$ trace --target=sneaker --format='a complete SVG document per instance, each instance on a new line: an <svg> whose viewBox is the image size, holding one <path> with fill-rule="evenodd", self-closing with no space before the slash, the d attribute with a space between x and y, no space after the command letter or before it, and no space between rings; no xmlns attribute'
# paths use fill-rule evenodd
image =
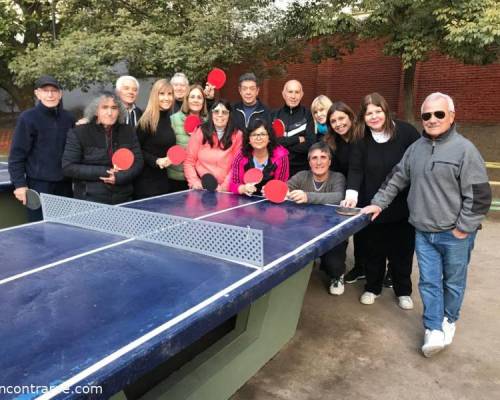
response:
<svg viewBox="0 0 500 400"><path fill-rule="evenodd" d="M398 303L399 307L405 310L409 310L413 309L414 305L412 300L410 296L399 296L398 299Z"/></svg>
<svg viewBox="0 0 500 400"><path fill-rule="evenodd" d="M337 279L332 279L331 282L329 289L329 293L333 295L342 295L344 292L344 277L343 275Z"/></svg>
<svg viewBox="0 0 500 400"><path fill-rule="evenodd" d="M361 280L366 278L365 274L362 268L358 266L356 266L350 270L345 276L345 279L344 279L346 283L353 283L357 281L357 280Z"/></svg>
<svg viewBox="0 0 500 400"><path fill-rule="evenodd" d="M447 317L444 317L442 325L442 327L444 334L444 345L447 346L451 344L453 340L456 328L456 326L454 322L449 322Z"/></svg>
<svg viewBox="0 0 500 400"><path fill-rule="evenodd" d="M422 347L422 351L425 357L430 357L444 349L445 343L444 335L443 331L426 329L424 339L424 343Z"/></svg>
<svg viewBox="0 0 500 400"><path fill-rule="evenodd" d="M383 286L387 288L392 288L393 286L393 282L391 274L389 270L387 270L383 283Z"/></svg>
<svg viewBox="0 0 500 400"><path fill-rule="evenodd" d="M379 296L371 292L366 291L361 295L360 300L361 303L366 305L370 305L374 303L376 298Z"/></svg>

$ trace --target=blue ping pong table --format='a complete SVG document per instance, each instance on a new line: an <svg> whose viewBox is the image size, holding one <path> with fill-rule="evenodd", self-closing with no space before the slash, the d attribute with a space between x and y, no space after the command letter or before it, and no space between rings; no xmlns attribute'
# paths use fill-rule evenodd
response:
<svg viewBox="0 0 500 400"><path fill-rule="evenodd" d="M149 392L141 391L142 398L228 398L294 335L313 259L370 223L366 214L349 217L338 215L334 206L320 205L273 204L262 198L201 191L186 191L125 204L120 207L256 229L263 232L263 265L255 266L244 262L232 261L113 234L46 221L0 230L2 265L0 269L0 398L113 398L120 399L140 397L126 391L171 360L231 318L236 321L229 332L198 354L192 356L161 382L157 379ZM89 387L98 390L87 396Z"/></svg>

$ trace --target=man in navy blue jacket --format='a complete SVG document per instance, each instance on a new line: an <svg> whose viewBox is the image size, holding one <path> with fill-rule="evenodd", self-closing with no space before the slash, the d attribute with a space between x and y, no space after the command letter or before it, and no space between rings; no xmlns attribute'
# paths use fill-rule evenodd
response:
<svg viewBox="0 0 500 400"><path fill-rule="evenodd" d="M74 126L74 117L62 108L62 93L61 86L55 78L47 75L39 78L35 83L35 95L38 100L36 106L21 113L18 119L14 133L9 156L9 172L11 180L15 187L14 194L19 201L26 204L26 190L30 188L40 192L66 196L72 196L71 181L64 179L61 163L62 155L65 147L67 131ZM42 220L42 210L28 210L28 217L30 221Z"/></svg>

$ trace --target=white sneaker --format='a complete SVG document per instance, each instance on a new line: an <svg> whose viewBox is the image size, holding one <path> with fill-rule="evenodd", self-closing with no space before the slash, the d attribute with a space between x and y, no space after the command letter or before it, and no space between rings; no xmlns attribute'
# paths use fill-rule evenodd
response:
<svg viewBox="0 0 500 400"><path fill-rule="evenodd" d="M398 303L399 307L405 310L409 310L413 309L414 305L412 300L410 296L399 296L398 299Z"/></svg>
<svg viewBox="0 0 500 400"><path fill-rule="evenodd" d="M422 351L425 357L430 357L444 349L445 345L444 340L444 335L443 331L426 329L424 339L424 343L422 347Z"/></svg>
<svg viewBox="0 0 500 400"><path fill-rule="evenodd" d="M366 291L361 295L360 300L361 303L366 305L370 305L374 303L376 298L379 296L371 292Z"/></svg>
<svg viewBox="0 0 500 400"><path fill-rule="evenodd" d="M444 317L442 325L442 327L444 334L444 345L447 346L451 344L453 340L456 328L456 326L454 322L450 323L447 318L448 317Z"/></svg>
<svg viewBox="0 0 500 400"><path fill-rule="evenodd" d="M344 292L344 277L343 275L337 279L332 279L329 289L329 293L333 295L342 295Z"/></svg>

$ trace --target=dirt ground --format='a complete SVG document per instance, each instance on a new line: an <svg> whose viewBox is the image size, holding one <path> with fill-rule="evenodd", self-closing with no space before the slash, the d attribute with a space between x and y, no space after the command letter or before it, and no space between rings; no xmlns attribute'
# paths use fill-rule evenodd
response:
<svg viewBox="0 0 500 400"><path fill-rule="evenodd" d="M500 261L498 246L500 242L500 218L488 218L478 236L470 267L465 299L453 344L442 352L429 359L422 356L420 349L423 338L423 329L421 321L422 307L417 287L418 269L414 268L413 277L415 310L403 311L397 306L392 289L385 289L373 306L361 305L358 300L363 288L363 281L347 286L343 296L330 296L326 291L324 277L318 269L313 270L297 331L293 339L244 386L233 396L231 400L258 400L273 399L286 400L343 399L390 400L394 399L431 400L500 399L500 298L497 293L498 272ZM347 262L352 266L352 255Z"/></svg>

